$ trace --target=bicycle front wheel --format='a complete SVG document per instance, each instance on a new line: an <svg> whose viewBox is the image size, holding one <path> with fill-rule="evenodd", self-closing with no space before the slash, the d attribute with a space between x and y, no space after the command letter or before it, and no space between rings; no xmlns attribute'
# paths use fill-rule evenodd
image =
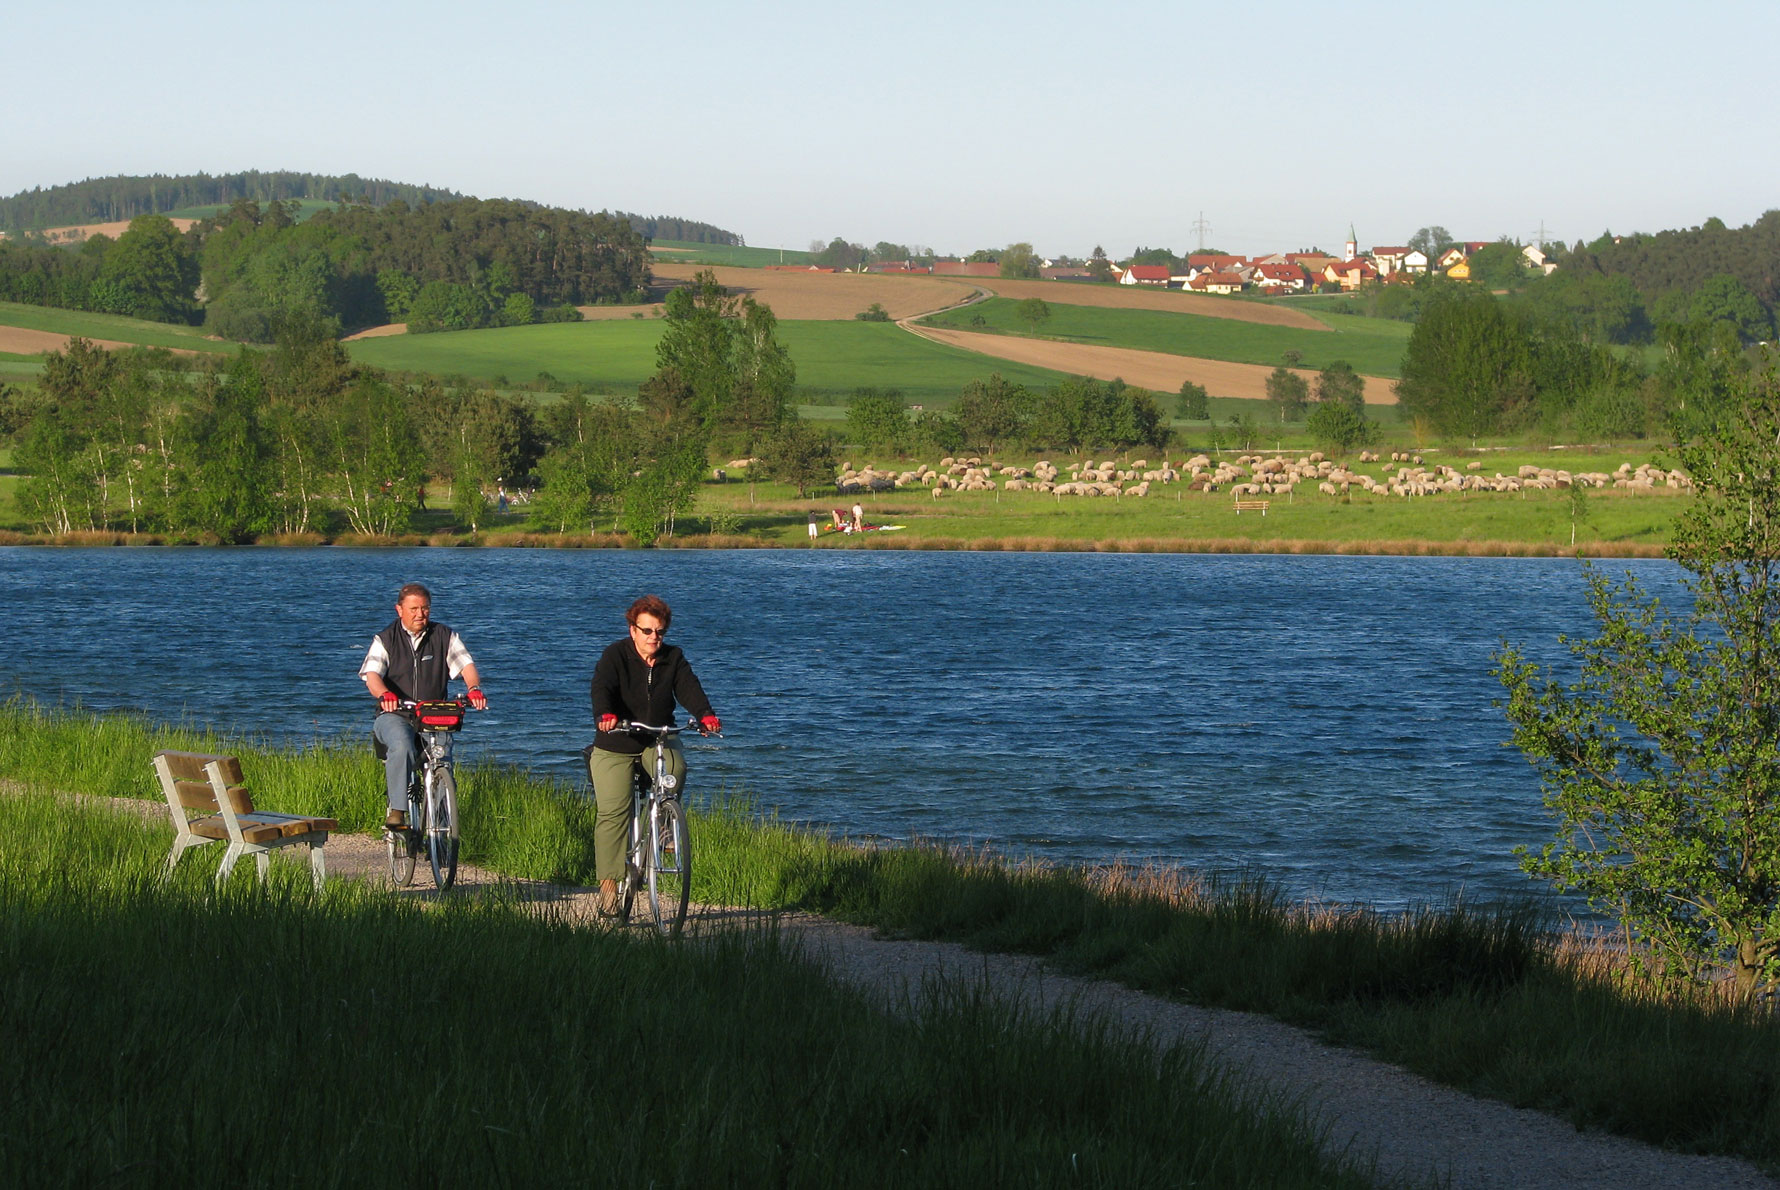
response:
<svg viewBox="0 0 1780 1190"><path fill-rule="evenodd" d="M689 905L691 878L691 852L684 806L678 796L657 801L650 815L650 858L647 881L651 913L657 930L665 936L676 937L681 933Z"/></svg>
<svg viewBox="0 0 1780 1190"><path fill-rule="evenodd" d="M419 849L419 839L413 828L419 808L411 787L408 805L409 827L401 830L386 829L386 835L391 879L395 887L402 888L411 883L415 871Z"/></svg>
<svg viewBox="0 0 1780 1190"><path fill-rule="evenodd" d="M429 799L430 810L426 830L427 851L435 885L440 890L449 889L454 882L457 870L459 844L455 777L451 770L445 769L436 773Z"/></svg>

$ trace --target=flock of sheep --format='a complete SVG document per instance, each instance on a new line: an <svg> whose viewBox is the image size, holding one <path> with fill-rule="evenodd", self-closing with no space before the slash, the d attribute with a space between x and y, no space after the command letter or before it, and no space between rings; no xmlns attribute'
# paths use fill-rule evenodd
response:
<svg viewBox="0 0 1780 1190"><path fill-rule="evenodd" d="M1211 492L1226 490L1235 498L1292 493L1298 484L1314 481L1323 495L1346 496L1353 492L1404 497L1468 491L1508 492L1583 487L1652 491L1658 487L1689 488L1692 483L1684 473L1651 465L1624 463L1614 472L1587 472L1523 465L1512 475L1484 475L1482 461L1469 462L1464 472L1444 464L1425 466L1420 455L1392 451L1388 463L1375 452L1361 451L1358 463L1382 466L1382 474L1372 475L1329 460L1319 451L1293 459L1278 455L1251 454L1220 461L1200 453L1175 466L1165 460L1153 469L1144 458L1121 464L1114 461L1067 463L1067 481L1058 466L1043 459L1031 467L997 466L980 458L942 458L937 465L899 471L845 465L836 482L842 495L916 488L928 489L936 499L945 491L1028 491L1092 497L1148 496L1153 485L1184 484L1188 490Z"/></svg>

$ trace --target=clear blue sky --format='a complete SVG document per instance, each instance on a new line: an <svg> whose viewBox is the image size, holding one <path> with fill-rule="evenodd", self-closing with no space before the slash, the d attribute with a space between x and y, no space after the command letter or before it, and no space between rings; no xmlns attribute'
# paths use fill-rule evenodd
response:
<svg viewBox="0 0 1780 1190"><path fill-rule="evenodd" d="M1780 204L1780 160L1769 143L1780 6L1772 3L1286 3L926 3L478 3L126 4L106 0L73 8L34 4L6 15L8 119L0 120L0 195L99 175L287 168L428 183L473 194L705 219L767 246L806 247L812 239L887 240L959 252L1028 240L1043 254L1195 247L1200 211L1212 245L1239 252L1341 245L1351 221L1363 246L1401 242L1423 225L1440 224L1462 239L1577 237L1691 226L1716 215L1735 227Z"/></svg>

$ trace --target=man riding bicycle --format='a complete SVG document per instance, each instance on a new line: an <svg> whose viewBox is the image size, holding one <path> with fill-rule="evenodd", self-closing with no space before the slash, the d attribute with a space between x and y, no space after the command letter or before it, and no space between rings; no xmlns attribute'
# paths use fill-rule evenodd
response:
<svg viewBox="0 0 1780 1190"><path fill-rule="evenodd" d="M595 746L588 752L590 776L596 799L595 858L599 884L598 911L609 916L619 909L618 880L624 870L624 850L631 804L632 773L646 749L640 738L615 730L621 719L660 727L672 724L676 702L698 718L701 731L717 732L722 726L682 650L663 641L673 613L657 595L643 595L625 613L631 631L607 647L596 665L591 682L591 702L596 724ZM665 749L669 772L682 784L686 764L678 741L669 739L652 745Z"/></svg>
<svg viewBox="0 0 1780 1190"><path fill-rule="evenodd" d="M375 636L358 673L380 706L372 734L386 748L386 789L389 809L384 825L394 828L407 827L407 790L417 763L418 743L413 716L398 709L402 701L437 701L445 699L449 681L461 675L467 686L469 703L478 710L487 708L475 663L457 633L445 625L430 621L431 592L421 583L408 583L400 589L395 607L397 619ZM449 755L451 736L442 733L442 743Z"/></svg>

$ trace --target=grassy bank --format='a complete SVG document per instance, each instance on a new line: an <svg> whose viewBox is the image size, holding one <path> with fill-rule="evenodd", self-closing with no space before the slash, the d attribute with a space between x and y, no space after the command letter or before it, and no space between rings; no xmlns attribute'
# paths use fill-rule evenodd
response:
<svg viewBox="0 0 1780 1190"><path fill-rule="evenodd" d="M8 1124L0 1127L0 1177L9 1185L580 1185L879 1185L888 1172L919 1186L1093 1185L1366 1186L1362 1173L1319 1157L1306 1126L1233 1092L1186 1046L1160 1052L1092 1022L1016 1013L954 986L918 1012L891 1017L825 979L764 930L736 931L695 947L579 928L495 899L448 898L431 905L344 880L315 895L293 868L280 864L266 893L244 880L215 896L197 865L161 881L165 838L108 809L30 794L0 798L0 1023L0 1081L8 1090Z"/></svg>
<svg viewBox="0 0 1780 1190"><path fill-rule="evenodd" d="M1047 955L1065 970L1111 978L1160 995L1276 1015L1458 1087L1685 1151L1730 1153L1780 1165L1780 1105L1770 1073L1780 1062L1780 1029L1770 1017L1700 995L1666 998L1626 985L1607 964L1564 946L1526 911L1436 907L1392 918L1355 910L1314 910L1289 903L1261 878L1220 888L1175 871L1086 871L1022 865L919 848L861 847L798 829L744 805L706 806L695 817L695 898L710 903L813 910L904 936L952 939L983 949ZM0 777L34 788L134 797L152 793L147 757L158 747L230 747L200 732L153 728L133 719L48 712L15 702L0 709ZM476 769L465 777L465 848L470 858L514 875L585 882L590 873L585 809L567 788L511 770ZM379 803L376 769L358 746L321 746L300 752L245 748L249 777L269 807L338 816L346 829L369 827Z"/></svg>

